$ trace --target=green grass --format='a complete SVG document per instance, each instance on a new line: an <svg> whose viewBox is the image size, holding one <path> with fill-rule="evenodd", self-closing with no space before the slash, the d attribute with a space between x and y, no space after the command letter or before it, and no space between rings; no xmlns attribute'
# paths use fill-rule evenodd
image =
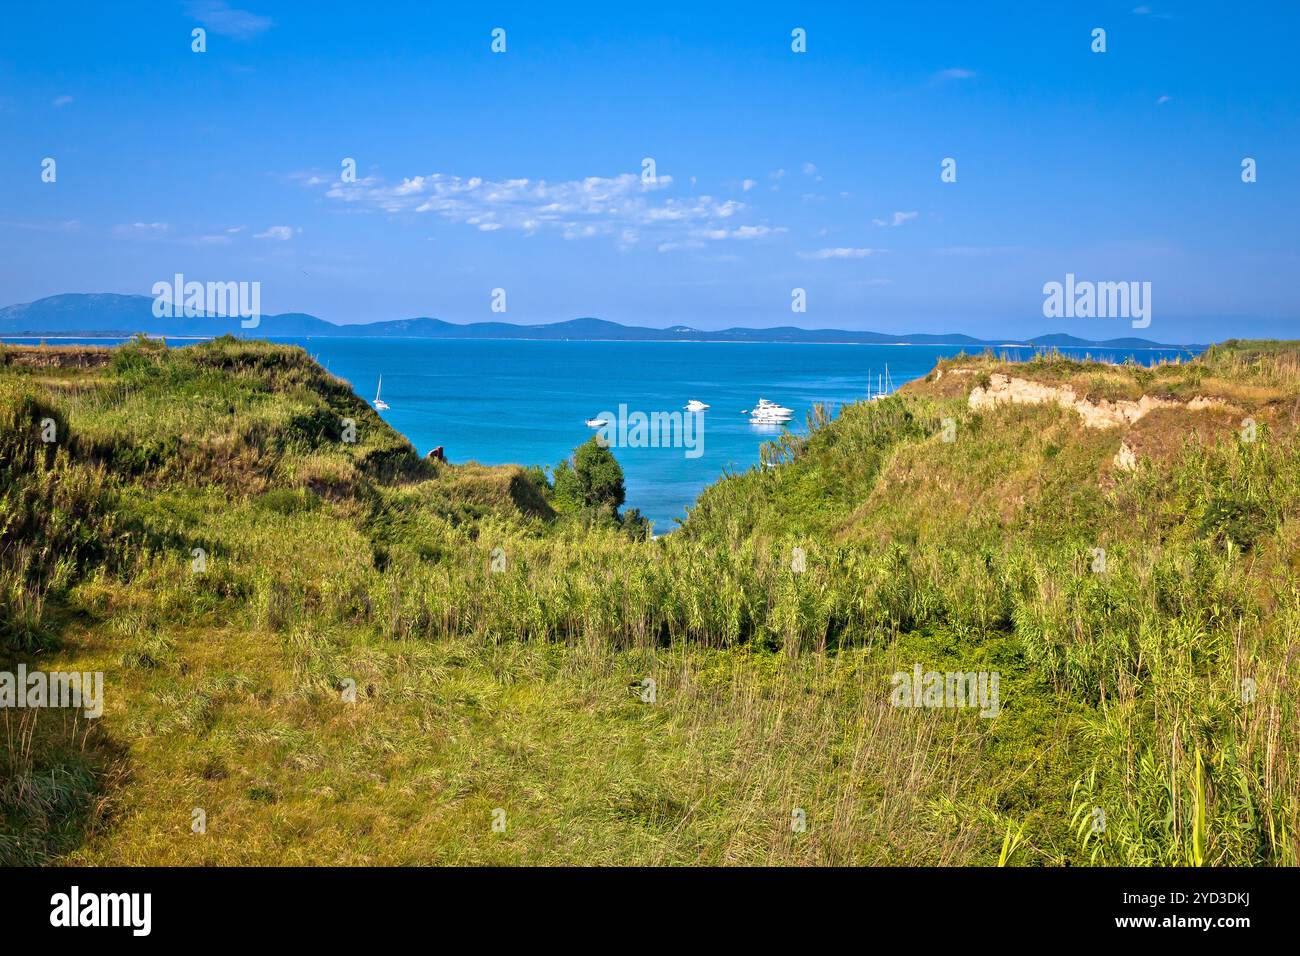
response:
<svg viewBox="0 0 1300 956"><path fill-rule="evenodd" d="M0 862L261 863L1294 864L1300 797L1295 678L1300 482L1291 410L1300 392L1293 347L1231 343L1198 360L1145 369L1047 357L1012 365L994 356L950 360L897 397L812 414L809 434L768 445L763 465L707 488L681 529L656 541L560 507L535 470L426 463L345 386L292 347L222 340L179 350L137 341L101 363L25 362L10 348L0 369L0 602L0 670L13 664L106 672L106 716L89 724L57 711L3 713L0 745ZM965 396L993 372L1067 385L1094 399L1221 397L1218 410L1161 412L1158 443L1144 421L1125 430L1086 430L1072 411L1019 405L972 413ZM890 707L890 675L921 663L926 670L999 672L1000 715ZM1111 463L1123 439L1142 449L1136 471L1120 473ZM42 418L55 420L60 440L47 446L35 430ZM1244 442L1236 426L1247 414L1258 423L1257 440ZM194 808L206 810L207 834L190 832ZM956 421L956 441L942 441L942 420ZM490 826L496 808L507 812L504 834Z"/></svg>

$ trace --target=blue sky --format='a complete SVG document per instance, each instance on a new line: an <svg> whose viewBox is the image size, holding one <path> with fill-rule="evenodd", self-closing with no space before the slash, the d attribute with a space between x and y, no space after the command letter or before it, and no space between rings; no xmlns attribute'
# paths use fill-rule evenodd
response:
<svg viewBox="0 0 1300 956"><path fill-rule="evenodd" d="M1177 343L1245 335L1300 335L1300 141L1294 44L1300 8L1290 3L1191 3L626 4L272 3L28 4L7 9L0 56L0 305L71 291L149 292L153 283L183 271L188 279L261 281L263 312L306 311L339 323L431 315L454 321L547 322L587 315L642 325L846 327L894 332L955 330L998 338L1060 330L1097 338L1134 334ZM1069 273L1088 280L1152 282L1152 326L1135 334L1127 319L1044 319L1042 286ZM508 313L491 313L491 289L506 289ZM1242 158L1257 160L1258 182L1241 182ZM207 29L207 52L191 52L192 28ZM807 312L791 313L791 289L806 289ZM957 182L939 181L944 157L957 160ZM358 182L340 181L342 159L355 158ZM1093 27L1106 29L1107 52L1091 53ZM793 28L807 30L807 53L791 51ZM57 160L57 182L41 182L43 158ZM495 27L506 29L506 53L489 49ZM643 159L653 158L657 181L642 182Z"/></svg>

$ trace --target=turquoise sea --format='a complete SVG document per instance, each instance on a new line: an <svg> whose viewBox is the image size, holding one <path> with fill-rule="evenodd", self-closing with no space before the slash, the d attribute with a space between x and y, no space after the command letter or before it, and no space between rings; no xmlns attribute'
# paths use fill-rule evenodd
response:
<svg viewBox="0 0 1300 956"><path fill-rule="evenodd" d="M603 412L617 413L620 405L644 413L680 411L693 398L711 406L704 414L702 454L689 458L684 448L616 447L614 451L626 474L627 505L638 508L653 521L656 533L670 532L702 490L725 472L748 469L759 461L759 446L777 432L772 426L752 426L746 413L761 396L795 411L789 427L803 431L806 413L816 401L838 406L874 394L886 371L895 387L929 372L938 357L959 354L961 346L757 344L415 339L331 337L285 340L302 346L333 373L349 381L364 399L373 399L382 373L382 398L392 406L381 414L392 426L407 436L422 454L441 444L450 461L554 465L594 433L584 422ZM1113 351L1090 349L1087 354L1119 362L1129 357L1146 365L1180 353L1169 350ZM1030 348L1005 348L1012 356L1029 357ZM1062 350L1080 356L1085 350Z"/></svg>

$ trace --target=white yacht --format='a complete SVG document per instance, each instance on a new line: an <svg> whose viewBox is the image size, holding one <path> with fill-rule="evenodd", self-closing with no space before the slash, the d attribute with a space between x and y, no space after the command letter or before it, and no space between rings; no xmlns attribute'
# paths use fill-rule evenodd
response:
<svg viewBox="0 0 1300 956"><path fill-rule="evenodd" d="M685 409L692 412L700 412L710 408L710 405L697 400L692 399L686 404Z"/></svg>
<svg viewBox="0 0 1300 956"><path fill-rule="evenodd" d="M585 421L586 426L590 428L597 429L604 427L609 424L608 420L600 418L593 418Z"/></svg>
<svg viewBox="0 0 1300 956"><path fill-rule="evenodd" d="M792 410L763 398L760 398L756 407L748 413L752 416L750 420L752 424L782 424L790 421L793 416Z"/></svg>
<svg viewBox="0 0 1300 956"><path fill-rule="evenodd" d="M389 404L383 401L380 396L382 388L382 374L379 378L376 396L372 403L377 410L386 410L390 408Z"/></svg>

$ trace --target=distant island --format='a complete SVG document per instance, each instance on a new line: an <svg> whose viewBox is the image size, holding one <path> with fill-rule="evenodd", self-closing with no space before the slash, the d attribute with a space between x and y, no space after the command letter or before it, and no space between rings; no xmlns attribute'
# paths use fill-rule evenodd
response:
<svg viewBox="0 0 1300 956"><path fill-rule="evenodd" d="M262 316L256 329L243 329L238 318L221 316L155 317L151 296L103 293L95 294L64 294L0 308L0 336L128 337L140 332L151 336L208 337L229 334L250 338L295 338L321 336L456 339L487 339L791 343L956 345L982 348L1008 346L1133 349L1156 348L1203 350L1202 344L1166 344L1135 337L1089 340L1062 333L1046 334L1027 339L981 339L963 334L916 333L903 335L836 329L804 329L792 326L703 330L681 325L664 329L630 326L591 317L537 325L522 325L496 321L459 324L428 317L339 325L305 313L286 313Z"/></svg>

